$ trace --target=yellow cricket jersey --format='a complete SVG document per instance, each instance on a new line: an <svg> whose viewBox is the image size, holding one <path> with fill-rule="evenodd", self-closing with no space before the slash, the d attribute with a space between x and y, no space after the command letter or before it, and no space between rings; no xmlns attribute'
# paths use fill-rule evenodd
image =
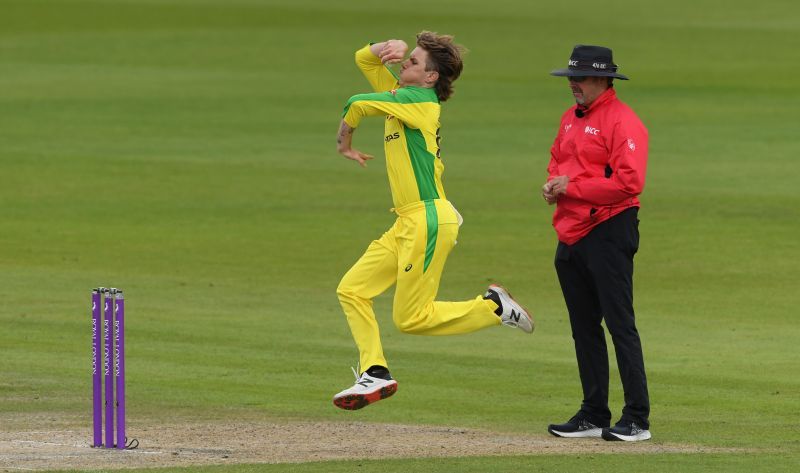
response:
<svg viewBox="0 0 800 473"><path fill-rule="evenodd" d="M344 120L351 128L357 128L362 118L368 116L385 115L385 154L389 181L395 209L415 202L446 198L441 181L444 166L439 156L440 103L434 89L413 86L399 87L398 78L370 50L370 44L355 52L356 63L376 92L356 95L350 98L344 110Z"/></svg>

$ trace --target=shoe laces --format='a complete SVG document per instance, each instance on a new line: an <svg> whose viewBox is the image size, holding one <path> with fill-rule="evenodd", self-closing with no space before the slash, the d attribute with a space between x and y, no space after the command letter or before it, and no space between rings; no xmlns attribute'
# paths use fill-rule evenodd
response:
<svg viewBox="0 0 800 473"><path fill-rule="evenodd" d="M351 366L351 370L354 374L355 380L357 383L359 381L361 376L360 373L360 361L358 361L356 367Z"/></svg>
<svg viewBox="0 0 800 473"><path fill-rule="evenodd" d="M632 436L633 435L635 435L642 432L642 431L646 430L641 427L635 422L630 422L627 424L630 428Z"/></svg>
<svg viewBox="0 0 800 473"><path fill-rule="evenodd" d="M569 423L574 423L578 425L580 427L587 428L596 428L596 426L585 418L578 415L574 415L569 421Z"/></svg>
<svg viewBox="0 0 800 473"><path fill-rule="evenodd" d="M368 388L370 384L374 383L373 378L366 372L360 374L360 363L357 363L355 368L351 366L351 369L354 375L355 379L355 384L363 387L364 388Z"/></svg>

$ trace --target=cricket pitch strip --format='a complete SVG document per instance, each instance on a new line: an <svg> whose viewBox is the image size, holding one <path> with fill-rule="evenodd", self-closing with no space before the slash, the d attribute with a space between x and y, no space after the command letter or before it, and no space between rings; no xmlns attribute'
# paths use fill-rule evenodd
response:
<svg viewBox="0 0 800 473"><path fill-rule="evenodd" d="M70 469L96 470L260 463L293 463L365 459L368 451L370 458L404 458L565 454L670 453L719 453L739 450L663 443L656 440L632 444L617 442L611 443L598 439L559 439L543 433L503 433L475 429L420 425L378 424L360 422L264 421L191 423L176 421L160 425L131 423L129 431L139 442L139 448L132 450L91 448L91 425L78 429L64 428L78 419L59 419L57 415L36 414L25 423L22 414L14 414L12 419L0 414L0 423L7 425L0 433L0 471L32 471Z"/></svg>

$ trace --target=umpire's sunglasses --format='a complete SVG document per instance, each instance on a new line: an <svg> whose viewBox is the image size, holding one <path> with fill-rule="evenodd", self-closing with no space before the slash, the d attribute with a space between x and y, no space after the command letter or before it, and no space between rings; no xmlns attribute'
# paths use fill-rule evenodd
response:
<svg viewBox="0 0 800 473"><path fill-rule="evenodd" d="M573 82L580 83L584 81L587 77L588 76L568 76L567 78L569 82Z"/></svg>

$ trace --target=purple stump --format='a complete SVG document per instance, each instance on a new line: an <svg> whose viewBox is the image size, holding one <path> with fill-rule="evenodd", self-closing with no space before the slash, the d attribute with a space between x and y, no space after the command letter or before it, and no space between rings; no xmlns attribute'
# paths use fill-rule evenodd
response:
<svg viewBox="0 0 800 473"><path fill-rule="evenodd" d="M111 294L112 290L106 289L104 301L104 311L105 315L104 324L104 359L105 389L105 426L106 430L105 435L105 448L114 448L114 418L113 411L114 397L112 365L114 329L113 326L113 300Z"/></svg>
<svg viewBox="0 0 800 473"><path fill-rule="evenodd" d="M98 447L102 446L102 383L100 367L102 363L101 348L102 340L100 327L101 323L101 297L100 293L104 288L97 288L92 290L92 367L93 389L93 447Z"/></svg>
<svg viewBox="0 0 800 473"><path fill-rule="evenodd" d="M117 416L117 449L126 449L125 416L125 363L124 340L124 299L122 290L118 290L115 296L115 314L116 336L115 359L115 367L117 398L116 410Z"/></svg>

